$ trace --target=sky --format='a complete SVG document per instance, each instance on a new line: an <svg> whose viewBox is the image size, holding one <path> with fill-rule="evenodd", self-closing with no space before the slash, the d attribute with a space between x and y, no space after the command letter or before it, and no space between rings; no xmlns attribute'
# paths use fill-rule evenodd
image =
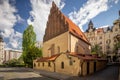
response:
<svg viewBox="0 0 120 80"><path fill-rule="evenodd" d="M65 15L71 19L75 24L79 26L79 27L83 32L88 28L88 24L91 19L93 23L95 28L110 26L113 26L114 19L115 20L119 18L119 14L118 13L120 9L120 0L0 0L0 35L2 35L5 42L5 48L16 49L22 50L22 36L24 31L28 26L32 24L34 28L34 32L36 33L37 41L42 41L43 39L44 34L46 26L46 24L50 10L52 1L54 1L56 5L57 5L64 15Z"/></svg>

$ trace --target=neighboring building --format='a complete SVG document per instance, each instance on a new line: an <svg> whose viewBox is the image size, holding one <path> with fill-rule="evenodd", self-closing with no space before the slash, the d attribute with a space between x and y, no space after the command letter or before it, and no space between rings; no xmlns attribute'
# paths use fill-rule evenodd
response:
<svg viewBox="0 0 120 80"><path fill-rule="evenodd" d="M2 36L0 34L0 63L1 65L4 60L4 42Z"/></svg>
<svg viewBox="0 0 120 80"><path fill-rule="evenodd" d="M85 75L94 73L94 72L99 70L105 67L106 63L106 59L101 58L96 55L91 55L90 52L90 44L89 42L82 31L81 31L77 25L76 25L68 18L63 14L62 13L55 4L53 1L52 6L52 8L51 8L46 27L45 34L43 40L43 56L42 58L38 58L33 61L33 67L34 69L38 69L50 71L55 72L72 75L77 76Z"/></svg>
<svg viewBox="0 0 120 80"><path fill-rule="evenodd" d="M95 29L94 25L93 25L92 21L89 22L88 27L88 28L85 33L86 36L90 42L92 47L96 45L97 43L99 45L101 50L103 54L107 54L107 55L110 59L110 61L113 61L113 59L115 56L114 49L114 45L116 42L115 36L116 37L119 33L120 35L120 18L116 20L115 20L112 27L111 28L109 27L105 28L101 28Z"/></svg>
<svg viewBox="0 0 120 80"><path fill-rule="evenodd" d="M17 59L21 56L22 52L23 51L17 50L5 50L4 46L5 46L4 40L3 39L1 35L0 36L0 64L2 64L7 61L13 59Z"/></svg>
<svg viewBox="0 0 120 80"><path fill-rule="evenodd" d="M19 59L22 54L22 51L18 50L5 50L4 53L4 62L5 62L12 59Z"/></svg>
<svg viewBox="0 0 120 80"><path fill-rule="evenodd" d="M35 44L36 47L41 48L43 47L43 43L39 41L38 40Z"/></svg>

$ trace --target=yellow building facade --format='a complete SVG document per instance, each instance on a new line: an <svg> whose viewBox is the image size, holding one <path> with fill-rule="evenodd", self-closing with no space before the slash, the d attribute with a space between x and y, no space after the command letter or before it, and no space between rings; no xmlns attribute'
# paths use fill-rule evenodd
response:
<svg viewBox="0 0 120 80"><path fill-rule="evenodd" d="M88 29L84 33L88 39L91 45L91 47L94 47L96 44L100 46L101 53L106 54L109 58L110 56L110 61L113 62L113 58L115 55L114 49L115 51L114 47L116 47L114 45L116 44L117 40L114 38L118 35L120 35L120 18L116 20L115 20L112 27L109 26L105 28L100 28L96 29L93 24L91 20L88 25Z"/></svg>

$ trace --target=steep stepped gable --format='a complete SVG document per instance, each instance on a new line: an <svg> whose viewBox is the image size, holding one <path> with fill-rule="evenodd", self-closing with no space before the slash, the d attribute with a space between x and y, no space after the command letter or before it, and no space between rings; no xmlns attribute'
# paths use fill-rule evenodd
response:
<svg viewBox="0 0 120 80"><path fill-rule="evenodd" d="M79 27L73 23L70 19L63 14L62 13L53 1L52 6L52 8L51 8L47 23L45 33L43 40L44 42L53 38L63 33L68 31L74 35L75 36L87 43L89 44L89 42L82 31L81 31Z"/></svg>

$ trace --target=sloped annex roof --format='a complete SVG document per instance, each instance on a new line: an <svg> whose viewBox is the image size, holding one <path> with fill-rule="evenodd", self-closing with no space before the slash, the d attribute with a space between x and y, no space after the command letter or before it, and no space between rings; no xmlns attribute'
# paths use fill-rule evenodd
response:
<svg viewBox="0 0 120 80"><path fill-rule="evenodd" d="M53 61L61 54L54 54L56 55L52 55L51 57L42 57L37 59L36 61L38 62L42 62Z"/></svg>
<svg viewBox="0 0 120 80"><path fill-rule="evenodd" d="M79 59L91 61L89 60L107 60L104 58L102 58L95 55L87 54L78 54L74 52L70 52L72 53L64 53L52 55L51 57L42 57L36 60L38 62L42 62L55 61L61 54L65 54L71 56L78 57Z"/></svg>
<svg viewBox="0 0 120 80"><path fill-rule="evenodd" d="M90 44L83 32L80 30L80 28L67 17L58 9L63 17L64 17L65 21L66 22L67 22L69 26L68 27L69 31L75 36L79 38L89 44ZM52 4L53 6L52 7L56 6L56 8L58 8L54 2L53 0Z"/></svg>
<svg viewBox="0 0 120 80"><path fill-rule="evenodd" d="M74 52L71 52L70 55L73 56L80 58L78 59L89 60L87 61L92 60L105 60L106 62L106 59L104 58L98 57L97 55L89 54L78 54Z"/></svg>

